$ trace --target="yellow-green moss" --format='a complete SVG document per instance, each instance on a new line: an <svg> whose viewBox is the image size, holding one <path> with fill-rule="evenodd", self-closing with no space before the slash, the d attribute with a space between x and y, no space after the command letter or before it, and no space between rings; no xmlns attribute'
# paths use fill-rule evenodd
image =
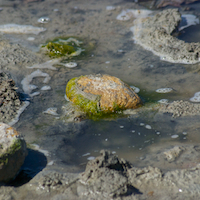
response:
<svg viewBox="0 0 200 200"><path fill-rule="evenodd" d="M17 151L21 149L22 147L22 141L20 139L16 139L12 142L14 143L9 147L11 148L8 148L6 152L3 152L0 156L0 165L5 164L3 165L7 164L8 160L8 156L15 153Z"/></svg>
<svg viewBox="0 0 200 200"><path fill-rule="evenodd" d="M95 114L96 115L101 114L101 112L102 112L98 106L99 102L99 101L98 97L95 101L87 99L83 95L79 94L76 93L76 83L79 78L75 77L76 78L71 79L68 83L66 87L66 94L70 101L71 101L78 106L86 113L90 116Z"/></svg>
<svg viewBox="0 0 200 200"><path fill-rule="evenodd" d="M46 50L46 54L50 56L50 57L57 58L61 57L68 58L79 55L85 49L82 47L83 42L81 41L80 41L74 37L60 37L52 40L48 40L45 44L42 45L42 49L44 49Z"/></svg>
<svg viewBox="0 0 200 200"><path fill-rule="evenodd" d="M74 47L67 44L62 43L58 43L50 42L46 45L46 47L48 50L48 55L51 57L59 57L69 55L76 51Z"/></svg>

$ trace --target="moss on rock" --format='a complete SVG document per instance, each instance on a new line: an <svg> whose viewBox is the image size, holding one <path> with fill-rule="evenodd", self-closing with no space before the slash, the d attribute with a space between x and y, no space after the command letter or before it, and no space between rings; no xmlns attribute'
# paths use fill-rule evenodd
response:
<svg viewBox="0 0 200 200"><path fill-rule="evenodd" d="M131 108L133 109L138 107L141 105L141 101L138 95L127 85L119 79L113 76L105 75L97 74L99 75L89 75L72 78L67 84L66 89L66 94L69 100L78 106L86 113L91 117L102 117L108 114L112 114L120 111L126 109Z"/></svg>

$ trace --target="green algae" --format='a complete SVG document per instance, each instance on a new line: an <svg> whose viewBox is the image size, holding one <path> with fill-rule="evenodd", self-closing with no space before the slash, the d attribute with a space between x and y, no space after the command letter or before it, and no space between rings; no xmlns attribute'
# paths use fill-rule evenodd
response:
<svg viewBox="0 0 200 200"><path fill-rule="evenodd" d="M63 60L67 59L66 60L77 57L81 57L81 59L85 59L89 52L90 52L94 49L96 45L95 44L96 42L92 40L90 41L89 41L86 39L84 39L72 36L68 36L70 37L58 37L51 40L47 40L47 42L43 44L42 43L41 50L45 52L45 54L52 58L62 58Z"/></svg>
<svg viewBox="0 0 200 200"><path fill-rule="evenodd" d="M22 148L22 142L21 140L17 138L17 139L14 140L12 145L4 152L0 155L0 166L2 165L6 165L8 162L8 157L16 152Z"/></svg>
<svg viewBox="0 0 200 200"><path fill-rule="evenodd" d="M96 100L90 100L86 98L82 95L81 94L77 94L76 83L82 76L78 78L76 77L71 79L68 83L66 87L66 94L70 101L72 101L75 105L79 106L82 110L90 116L95 114L96 115L101 115L102 113L98 105L99 104L99 100L98 96Z"/></svg>

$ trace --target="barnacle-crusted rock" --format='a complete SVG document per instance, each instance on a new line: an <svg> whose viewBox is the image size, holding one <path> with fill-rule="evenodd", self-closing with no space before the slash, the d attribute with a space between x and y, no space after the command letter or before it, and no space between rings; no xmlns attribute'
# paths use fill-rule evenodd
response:
<svg viewBox="0 0 200 200"><path fill-rule="evenodd" d="M134 40L139 44L145 48L151 51L156 55L160 56L162 60L176 63L180 63L191 64L196 63L200 61L199 50L200 52L200 43L187 43L183 41L178 39L172 35L178 28L178 26L181 20L181 15L178 9L168 9L158 13L154 16L143 18L139 18L134 21L134 25L131 29L134 35Z"/></svg>
<svg viewBox="0 0 200 200"><path fill-rule="evenodd" d="M177 100L179 101L174 101L171 103L164 105L161 106L159 110L164 113L172 113L172 117L176 118L177 117L184 116L199 115L200 113L200 106L199 104L191 103L187 101L179 100L181 101Z"/></svg>
<svg viewBox="0 0 200 200"><path fill-rule="evenodd" d="M8 125L4 123L0 123L0 182L7 182L12 179L13 179L19 170L22 165L27 154L26 145L25 141L24 140L18 133L18 132Z"/></svg>
<svg viewBox="0 0 200 200"><path fill-rule="evenodd" d="M98 75L90 75L82 76L71 79L68 83L66 87L66 94L70 101L81 107L86 113L91 114L96 114L96 115L104 113L111 113L120 110L129 109L133 109L138 108L141 104L141 100L137 94L126 84L119 79L113 76L97 74Z"/></svg>
<svg viewBox="0 0 200 200"><path fill-rule="evenodd" d="M13 80L9 78L8 74L4 73L5 72L0 72L0 117L1 121L6 122L6 123L10 122L12 118L14 118L21 105L21 103L19 97L19 96L16 91L16 87L14 82Z"/></svg>

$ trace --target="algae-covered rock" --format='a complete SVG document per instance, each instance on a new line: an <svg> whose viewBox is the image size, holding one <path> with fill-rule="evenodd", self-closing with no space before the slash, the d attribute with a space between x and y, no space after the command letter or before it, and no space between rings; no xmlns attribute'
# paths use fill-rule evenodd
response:
<svg viewBox="0 0 200 200"><path fill-rule="evenodd" d="M26 145L25 141L24 140L18 133L18 132L8 125L4 123L0 123L0 182L7 182L14 178L22 165L27 154Z"/></svg>
<svg viewBox="0 0 200 200"><path fill-rule="evenodd" d="M138 108L141 104L141 100L137 94L126 84L119 79L113 76L97 74L98 75L90 75L82 76L71 79L68 83L66 87L66 94L69 100L80 107L88 114L99 115L108 113L112 113L120 110L129 109L133 109Z"/></svg>
<svg viewBox="0 0 200 200"><path fill-rule="evenodd" d="M46 51L46 54L50 56L55 58L62 57L68 58L80 55L83 50L84 52L84 49L82 47L83 42L73 37L68 37L70 38L56 38L52 40L47 42L46 44L42 45L42 49Z"/></svg>

